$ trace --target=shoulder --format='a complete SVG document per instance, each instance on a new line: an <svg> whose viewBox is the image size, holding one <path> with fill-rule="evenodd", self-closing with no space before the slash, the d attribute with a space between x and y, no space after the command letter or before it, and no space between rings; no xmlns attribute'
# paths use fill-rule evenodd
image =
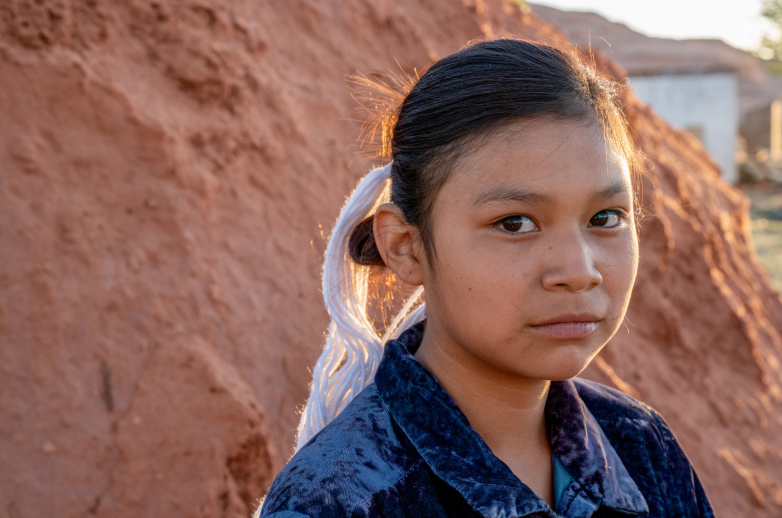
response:
<svg viewBox="0 0 782 518"><path fill-rule="evenodd" d="M640 436L636 439L643 437L644 442L657 442L662 447L669 446L668 441L676 442L668 425L660 414L650 406L620 391L595 382L575 377L574 382L579 396L608 436L620 434L628 441L634 434Z"/></svg>
<svg viewBox="0 0 782 518"><path fill-rule="evenodd" d="M662 420L658 412L648 405L616 389L611 388L596 382L580 378L574 378L573 381L579 396L595 417L599 421L605 418L611 419L622 418L645 421L651 424Z"/></svg>
<svg viewBox="0 0 782 518"><path fill-rule="evenodd" d="M714 517L709 504L697 475L685 453L668 425L661 415L651 407L622 392L591 381L577 378L573 380L580 397L594 417L646 499L651 509L666 515Z"/></svg>
<svg viewBox="0 0 782 518"><path fill-rule="evenodd" d="M272 484L264 502L261 517L274 516L349 516L355 508L368 500L376 493L392 486L412 469L418 459L417 453L394 423L378 394L374 383L362 391L335 419L294 455Z"/></svg>
<svg viewBox="0 0 782 518"><path fill-rule="evenodd" d="M592 381L578 378L573 379L579 396L596 419L601 425L618 426L629 428L647 429L654 434L656 439L665 442L675 441L669 426L662 416L652 407L620 391Z"/></svg>

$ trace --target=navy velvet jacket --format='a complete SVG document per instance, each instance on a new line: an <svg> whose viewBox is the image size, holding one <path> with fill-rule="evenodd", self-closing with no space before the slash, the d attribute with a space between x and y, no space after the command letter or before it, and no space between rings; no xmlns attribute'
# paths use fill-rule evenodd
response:
<svg viewBox="0 0 782 518"><path fill-rule="evenodd" d="M264 502L261 516L272 518L337 517L424 517L565 517L569 518L646 516L653 517L713 517L712 510L696 474L664 420L649 407L620 392L592 382L578 379L551 383L545 412L552 450L571 477L554 510L530 490L491 451L436 379L413 356L424 334L421 323L387 345L374 382L361 392L338 417L300 450L275 479Z"/></svg>

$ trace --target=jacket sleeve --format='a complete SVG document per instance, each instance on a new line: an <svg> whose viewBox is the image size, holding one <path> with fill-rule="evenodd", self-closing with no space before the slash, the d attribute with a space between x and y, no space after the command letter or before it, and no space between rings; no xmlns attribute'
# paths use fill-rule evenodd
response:
<svg viewBox="0 0 782 518"><path fill-rule="evenodd" d="M293 511L287 510L282 510L274 512L263 514L263 512L265 497L259 505L253 514L251 518L261 518L262 515L265 518L310 518L309 516L304 514Z"/></svg>
<svg viewBox="0 0 782 518"><path fill-rule="evenodd" d="M291 511L277 511L279 512L274 512L264 516L264 518L310 518L309 516L297 512ZM254 514L254 518L258 518Z"/></svg>
<svg viewBox="0 0 782 518"><path fill-rule="evenodd" d="M656 411L652 411L670 472L670 477L669 497L676 496L681 499L681 504L690 510L690 516L701 518L714 518L714 513L700 481L695 470L667 424L664 420Z"/></svg>
<svg viewBox="0 0 782 518"><path fill-rule="evenodd" d="M713 518L714 514L711 507L707 497L699 479L697 475L693 469L693 476L695 484L696 494L698 502L699 516L707 518Z"/></svg>

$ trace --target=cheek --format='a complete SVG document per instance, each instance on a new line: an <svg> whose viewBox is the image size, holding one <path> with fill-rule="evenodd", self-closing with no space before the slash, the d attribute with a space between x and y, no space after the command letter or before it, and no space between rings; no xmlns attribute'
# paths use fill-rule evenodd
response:
<svg viewBox="0 0 782 518"><path fill-rule="evenodd" d="M603 277L603 286L612 301L612 306L618 311L624 312L628 304L637 272L639 258L638 241L634 230L630 230L622 239L617 239L603 250L600 270Z"/></svg>
<svg viewBox="0 0 782 518"><path fill-rule="evenodd" d="M518 332L518 325L532 294L535 275L531 266L533 259L528 253L509 253L507 243L497 247L489 240L481 241L470 243L451 241L443 249L443 255L437 254L444 259L438 266L437 288L444 317L459 327L475 329L476 333L486 337Z"/></svg>

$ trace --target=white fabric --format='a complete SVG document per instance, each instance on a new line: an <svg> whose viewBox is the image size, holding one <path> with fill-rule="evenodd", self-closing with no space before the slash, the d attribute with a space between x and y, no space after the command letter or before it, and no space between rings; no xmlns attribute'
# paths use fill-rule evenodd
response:
<svg viewBox="0 0 782 518"><path fill-rule="evenodd" d="M367 314L369 267L354 264L349 255L348 242L353 229L362 221L374 213L381 203L389 201L391 162L384 167L375 169L362 179L342 210L328 242L323 269L323 292L325 304L331 318L325 347L314 368L310 396L302 415L298 430L297 451L340 413L361 390L373 381L386 341L397 337L406 329L425 317L425 303L410 312L423 293L423 287L418 288L395 317L381 338L374 329Z"/></svg>

